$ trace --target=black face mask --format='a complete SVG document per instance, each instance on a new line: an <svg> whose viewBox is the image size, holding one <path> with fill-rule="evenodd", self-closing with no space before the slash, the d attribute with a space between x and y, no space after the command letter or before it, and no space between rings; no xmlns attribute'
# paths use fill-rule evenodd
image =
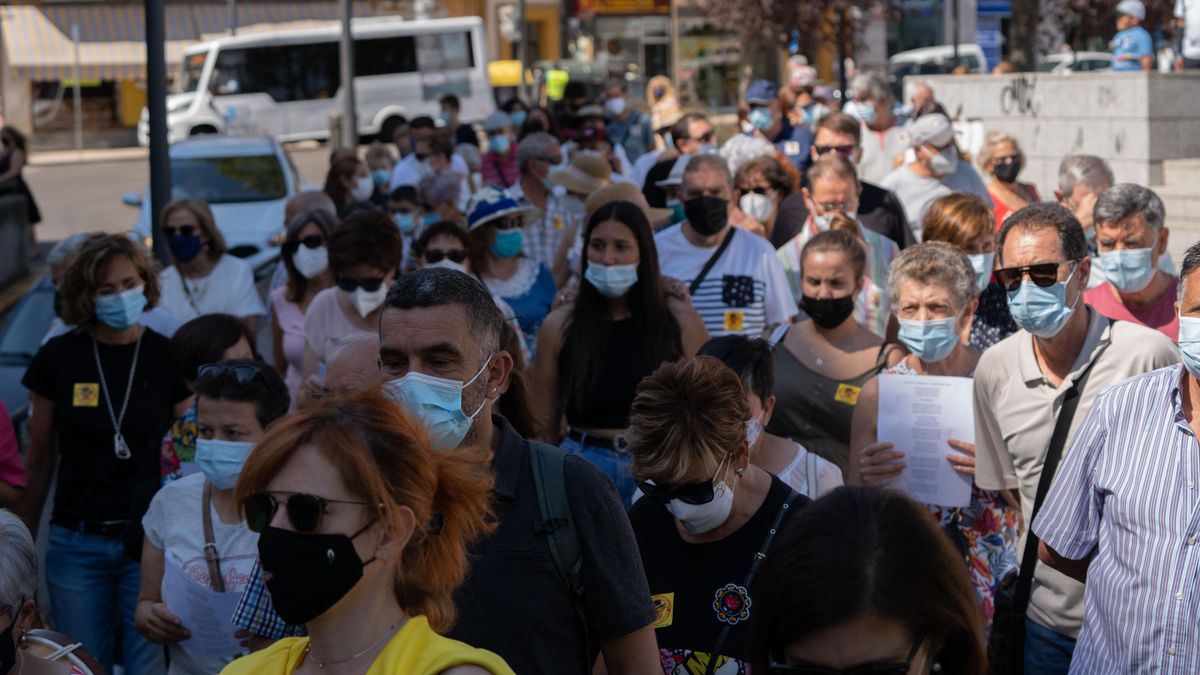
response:
<svg viewBox="0 0 1200 675"><path fill-rule="evenodd" d="M11 672L17 661L17 656L15 644L13 638L16 620L15 613L14 615L12 625L0 634L0 675L6 675Z"/></svg>
<svg viewBox="0 0 1200 675"><path fill-rule="evenodd" d="M265 528L260 535L258 548L265 581L275 611L288 623L294 625L306 624L325 613L347 594L362 577L363 567L375 559L362 562L351 541L372 525L368 524L353 535L335 534L304 534L272 527Z"/></svg>
<svg viewBox="0 0 1200 675"><path fill-rule="evenodd" d="M703 236L711 236L722 230L728 224L728 200L706 195L687 200L683 204L684 214L690 226L697 232Z"/></svg>
<svg viewBox="0 0 1200 675"><path fill-rule="evenodd" d="M801 301L800 306L819 327L826 329L831 329L841 325L854 311L854 295L849 295L841 298L819 299L804 295Z"/></svg>
<svg viewBox="0 0 1200 675"><path fill-rule="evenodd" d="M995 177L1002 182L1007 183L1011 183L1015 182L1017 177L1024 166L1020 161L1014 161L1007 164L999 164L994 166L992 172Z"/></svg>

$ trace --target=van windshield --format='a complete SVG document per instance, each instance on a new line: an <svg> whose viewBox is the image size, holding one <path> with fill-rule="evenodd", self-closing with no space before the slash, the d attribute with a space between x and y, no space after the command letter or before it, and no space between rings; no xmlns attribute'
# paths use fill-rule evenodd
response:
<svg viewBox="0 0 1200 675"><path fill-rule="evenodd" d="M207 53L199 53L185 56L172 87L172 93L186 93L195 92L198 88L207 57Z"/></svg>

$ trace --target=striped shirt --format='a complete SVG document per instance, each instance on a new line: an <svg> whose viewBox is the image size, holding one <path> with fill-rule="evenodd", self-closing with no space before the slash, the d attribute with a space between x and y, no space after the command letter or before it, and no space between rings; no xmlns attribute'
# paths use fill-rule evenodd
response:
<svg viewBox="0 0 1200 675"><path fill-rule="evenodd" d="M585 210L582 202L577 197L552 191L547 195L544 207L539 214L538 219L525 227L523 231L523 253L527 257L553 270L556 255L564 234L582 223L585 217ZM519 180L508 189L508 194L523 205L533 205L524 195Z"/></svg>
<svg viewBox="0 0 1200 675"><path fill-rule="evenodd" d="M1046 545L1064 557L1078 561L1092 555L1085 588L1085 618L1069 671L1074 674L1157 673L1193 674L1200 672L1200 546L1200 493L1200 445L1182 413L1180 394L1182 366L1170 366L1118 383L1099 394L1074 439L1033 528Z"/></svg>

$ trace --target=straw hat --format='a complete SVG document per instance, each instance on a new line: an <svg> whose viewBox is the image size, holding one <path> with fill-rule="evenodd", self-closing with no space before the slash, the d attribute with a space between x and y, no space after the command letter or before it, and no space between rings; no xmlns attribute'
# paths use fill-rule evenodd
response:
<svg viewBox="0 0 1200 675"><path fill-rule="evenodd" d="M624 201L632 203L641 209L652 226L666 223L672 214L672 210L651 207L640 189L635 184L624 182L617 182L592 193L585 202L585 208L589 219L598 209L606 204L617 201Z"/></svg>
<svg viewBox="0 0 1200 675"><path fill-rule="evenodd" d="M602 157L594 152L576 152L571 162L566 168L550 172L548 177L550 181L565 188L571 192L582 195L589 195L611 183L612 169L608 162Z"/></svg>

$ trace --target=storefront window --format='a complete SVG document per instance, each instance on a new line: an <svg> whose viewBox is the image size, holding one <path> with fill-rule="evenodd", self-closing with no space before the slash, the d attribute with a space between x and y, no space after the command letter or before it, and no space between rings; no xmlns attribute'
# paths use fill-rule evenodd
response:
<svg viewBox="0 0 1200 675"><path fill-rule="evenodd" d="M675 83L682 103L705 106L712 109L729 108L738 104L739 71L742 60L741 43L737 36L724 31L704 17L681 17L679 23L678 46L679 60L679 81Z"/></svg>

